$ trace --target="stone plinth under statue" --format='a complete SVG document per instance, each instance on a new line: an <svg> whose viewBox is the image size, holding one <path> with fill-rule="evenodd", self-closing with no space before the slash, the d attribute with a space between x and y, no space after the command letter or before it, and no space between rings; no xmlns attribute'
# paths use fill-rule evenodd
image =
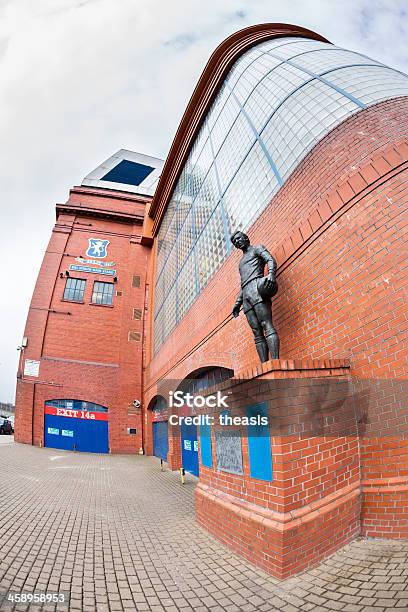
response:
<svg viewBox="0 0 408 612"><path fill-rule="evenodd" d="M215 426L205 439L200 431L201 456L206 458L200 464L200 480L196 489L196 510L199 523L227 545L272 575L283 579L314 565L358 535L360 510L360 489L357 430L353 410L349 400L349 366L345 360L271 360L248 372L237 373L234 378L222 384L222 389L231 398L231 414L253 414L262 412L269 415L268 428L241 428L240 437L234 431L228 447L223 439L220 451L220 438L228 437L228 433ZM226 448L229 454L225 462Z"/></svg>

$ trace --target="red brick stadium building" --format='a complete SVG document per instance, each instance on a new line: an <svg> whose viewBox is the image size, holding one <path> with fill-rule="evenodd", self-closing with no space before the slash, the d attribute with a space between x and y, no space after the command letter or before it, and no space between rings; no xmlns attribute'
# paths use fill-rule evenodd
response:
<svg viewBox="0 0 408 612"><path fill-rule="evenodd" d="M406 392L407 322L406 299L406 222L408 143L408 76L364 56L335 46L317 34L296 26L266 24L247 28L229 37L215 50L197 84L177 132L153 196L137 186L103 184L100 172L93 182L72 190L67 204L57 206L57 221L35 290L26 329L17 388L16 439L27 443L52 445L56 439L78 440L77 451L83 439L107 437L110 452L144 452L165 459L173 470L183 467L199 477L196 495L198 521L228 545L281 579L310 566L358 535L408 538L408 458ZM231 312L239 286L238 255L228 237L237 228L248 233L253 244L263 243L277 259L279 291L273 301L274 321L281 340L281 358L260 365L246 318L232 319ZM177 388L206 394L220 389L230 396L232 411L261 414L265 409L272 418L267 431L244 428L229 433L213 427L169 424L168 390ZM101 271L115 270L108 289L94 284L107 282ZM73 275L88 286L70 284ZM98 237L99 257L91 257ZM84 427L86 411L95 419Z"/></svg>
<svg viewBox="0 0 408 612"><path fill-rule="evenodd" d="M32 299L22 345L18 376L16 400L16 440L30 444L82 451L139 453L143 447L141 421L143 328L147 296L146 272L151 249L142 242L143 221L162 165L161 160L121 150L86 177L81 186L71 189L67 203L56 205L56 222L45 254Z"/></svg>

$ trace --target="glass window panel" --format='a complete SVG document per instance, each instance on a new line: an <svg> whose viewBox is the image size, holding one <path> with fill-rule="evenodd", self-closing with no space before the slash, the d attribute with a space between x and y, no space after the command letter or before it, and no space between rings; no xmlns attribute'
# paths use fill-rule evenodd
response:
<svg viewBox="0 0 408 612"><path fill-rule="evenodd" d="M273 115L262 133L262 138L276 164L281 176L286 179L300 161L322 137L343 119L359 109L352 101L323 83L314 80L297 91L285 101ZM333 114L332 109L341 111Z"/></svg>
<svg viewBox="0 0 408 612"><path fill-rule="evenodd" d="M213 166L210 170L194 203L194 218L196 234L198 235L209 218L220 198L220 193L218 187L215 167Z"/></svg>
<svg viewBox="0 0 408 612"><path fill-rule="evenodd" d="M193 212L191 209L184 222L183 226L180 231L177 242L178 244L177 263L179 272L192 248L195 233L193 223Z"/></svg>
<svg viewBox="0 0 408 612"><path fill-rule="evenodd" d="M264 50L254 47L248 51L244 54L236 61L227 78L229 86L233 88L235 84L245 70L251 65L260 57L264 54Z"/></svg>
<svg viewBox="0 0 408 612"><path fill-rule="evenodd" d="M227 246L225 237L224 224L221 207L217 206L198 239L196 247L197 267L199 286L200 290L202 290L219 267L226 257L227 251Z"/></svg>
<svg viewBox="0 0 408 612"><path fill-rule="evenodd" d="M113 305L113 295L114 287L113 283L99 282L98 281L94 283L92 298L91 302L95 304L106 305Z"/></svg>
<svg viewBox="0 0 408 612"><path fill-rule="evenodd" d="M227 136L233 124L239 115L240 109L238 104L233 96L231 96L226 103L222 113L221 113L211 129L211 138L214 151L216 154Z"/></svg>
<svg viewBox="0 0 408 612"><path fill-rule="evenodd" d="M329 47L325 49L302 55L293 57L292 60L296 65L307 69L317 74L321 74L328 70L349 65L358 64L378 64L373 60L371 60L360 54L356 53Z"/></svg>
<svg viewBox="0 0 408 612"><path fill-rule="evenodd" d="M180 194L178 191L177 195L173 194L172 198L170 199L169 206L160 228L158 235L158 254L163 256L165 259L170 245L170 249L172 244L167 235L167 232L173 220L177 206L180 198Z"/></svg>
<svg viewBox="0 0 408 612"><path fill-rule="evenodd" d="M86 284L86 280L69 277L66 281L63 298L65 300L80 302L84 302L84 295Z"/></svg>
<svg viewBox="0 0 408 612"><path fill-rule="evenodd" d="M217 154L216 160L221 189L224 190L227 186L255 140L255 136L242 113L238 118L223 144L220 150Z"/></svg>
<svg viewBox="0 0 408 612"><path fill-rule="evenodd" d="M177 272L178 245L178 241L174 245L163 267L164 277L164 284L163 288L165 293L166 294L173 285L175 281Z"/></svg>
<svg viewBox="0 0 408 612"><path fill-rule="evenodd" d="M162 273L158 279L157 279L155 287L155 307L156 313L161 307L165 297L164 286L165 277L165 273Z"/></svg>
<svg viewBox="0 0 408 612"><path fill-rule="evenodd" d="M237 174L224 195L224 205L229 225L231 232L240 229L247 228L253 221L259 213L269 202L272 196L278 190L278 184L275 176L263 151L257 142L252 148L249 154L241 165Z"/></svg>
<svg viewBox="0 0 408 612"><path fill-rule="evenodd" d="M195 256L192 252L191 256L186 259L182 268L179 274L177 285L178 295L178 319L181 320L193 302L196 296L196 287Z"/></svg>
<svg viewBox="0 0 408 612"><path fill-rule="evenodd" d="M200 189L202 184L213 161L213 157L211 143L209 137L207 139L198 159L197 159L192 171L192 179L194 183L194 189L192 193L193 200L195 198Z"/></svg>
<svg viewBox="0 0 408 612"><path fill-rule="evenodd" d="M164 341L166 337L163 333L163 315L164 311L162 307L155 316L154 325L154 350L157 351Z"/></svg>
<svg viewBox="0 0 408 612"><path fill-rule="evenodd" d="M189 213L190 213L193 199L193 195L184 194L181 198L176 212L176 216L174 226L172 229L177 231L174 236L172 233L169 234L168 239L174 242L178 234L181 230L184 224L185 220ZM195 185L192 189L197 189Z"/></svg>
<svg viewBox="0 0 408 612"><path fill-rule="evenodd" d="M326 80L338 86L367 104L372 104L379 101L399 96L408 95L408 76L385 67L378 66L369 66L365 67L343 68L330 73L325 76Z"/></svg>
<svg viewBox="0 0 408 612"><path fill-rule="evenodd" d="M230 97L230 88L225 86L225 82L221 87L218 93L208 114L206 120L210 129L211 129L214 124L222 111L226 102Z"/></svg>
<svg viewBox="0 0 408 612"><path fill-rule="evenodd" d="M194 167L196 162L200 155L202 150L208 139L208 131L202 128L199 132L190 153L189 158L190 156L191 166Z"/></svg>
<svg viewBox="0 0 408 612"><path fill-rule="evenodd" d="M330 48L333 46L328 43L318 41L302 39L298 39L298 41L292 44L287 44L276 47L271 49L272 52L283 59L289 59L303 52L318 49Z"/></svg>
<svg viewBox="0 0 408 612"><path fill-rule="evenodd" d="M250 116L257 130L260 131L273 112L289 94L293 92L312 77L297 69L286 65L285 67L279 66L263 79L253 91L245 104L245 109Z"/></svg>
<svg viewBox="0 0 408 612"><path fill-rule="evenodd" d="M177 322L176 313L177 313L176 294L176 285L175 283L168 293L168 296L166 300L162 309L163 315L163 333L166 338L171 332L175 326Z"/></svg>
<svg viewBox="0 0 408 612"><path fill-rule="evenodd" d="M233 89L241 103L244 103L247 98L260 81L262 79L275 68L281 64L282 62L267 54L264 54L260 60L249 67L243 74Z"/></svg>
<svg viewBox="0 0 408 612"><path fill-rule="evenodd" d="M344 50L329 44L297 37L266 40L243 54L229 72L214 101L192 147L166 211L158 235L157 279L155 298L155 351L159 348L196 299L196 290L201 291L220 267L228 254L228 232L237 229L246 230L269 203L280 188L270 162L271 158L285 181L313 146L342 121L361 109L342 90L367 105L397 96L408 95L408 77L381 65L360 54ZM324 73L325 83L312 75ZM260 145L262 140L268 155ZM292 59L295 66L285 60ZM362 63L366 66L349 66Z"/></svg>

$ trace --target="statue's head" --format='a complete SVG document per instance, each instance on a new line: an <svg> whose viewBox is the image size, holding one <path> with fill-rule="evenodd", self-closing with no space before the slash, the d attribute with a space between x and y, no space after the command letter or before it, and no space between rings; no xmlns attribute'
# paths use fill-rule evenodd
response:
<svg viewBox="0 0 408 612"><path fill-rule="evenodd" d="M234 246L239 249L243 249L250 244L250 241L248 236L244 233L238 230L234 232L231 236L231 241Z"/></svg>

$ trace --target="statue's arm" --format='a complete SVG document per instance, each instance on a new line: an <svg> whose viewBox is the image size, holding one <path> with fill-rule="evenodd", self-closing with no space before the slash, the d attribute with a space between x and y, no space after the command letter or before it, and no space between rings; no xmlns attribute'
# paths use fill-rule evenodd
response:
<svg viewBox="0 0 408 612"><path fill-rule="evenodd" d="M277 263L275 259L266 248L265 246L261 245L259 247L259 255L267 267L268 271L268 276L275 280L276 273L277 267Z"/></svg>
<svg viewBox="0 0 408 612"><path fill-rule="evenodd" d="M243 294L242 289L241 289L238 295L232 311L232 313L234 317L238 317L239 315L240 310L243 303Z"/></svg>

